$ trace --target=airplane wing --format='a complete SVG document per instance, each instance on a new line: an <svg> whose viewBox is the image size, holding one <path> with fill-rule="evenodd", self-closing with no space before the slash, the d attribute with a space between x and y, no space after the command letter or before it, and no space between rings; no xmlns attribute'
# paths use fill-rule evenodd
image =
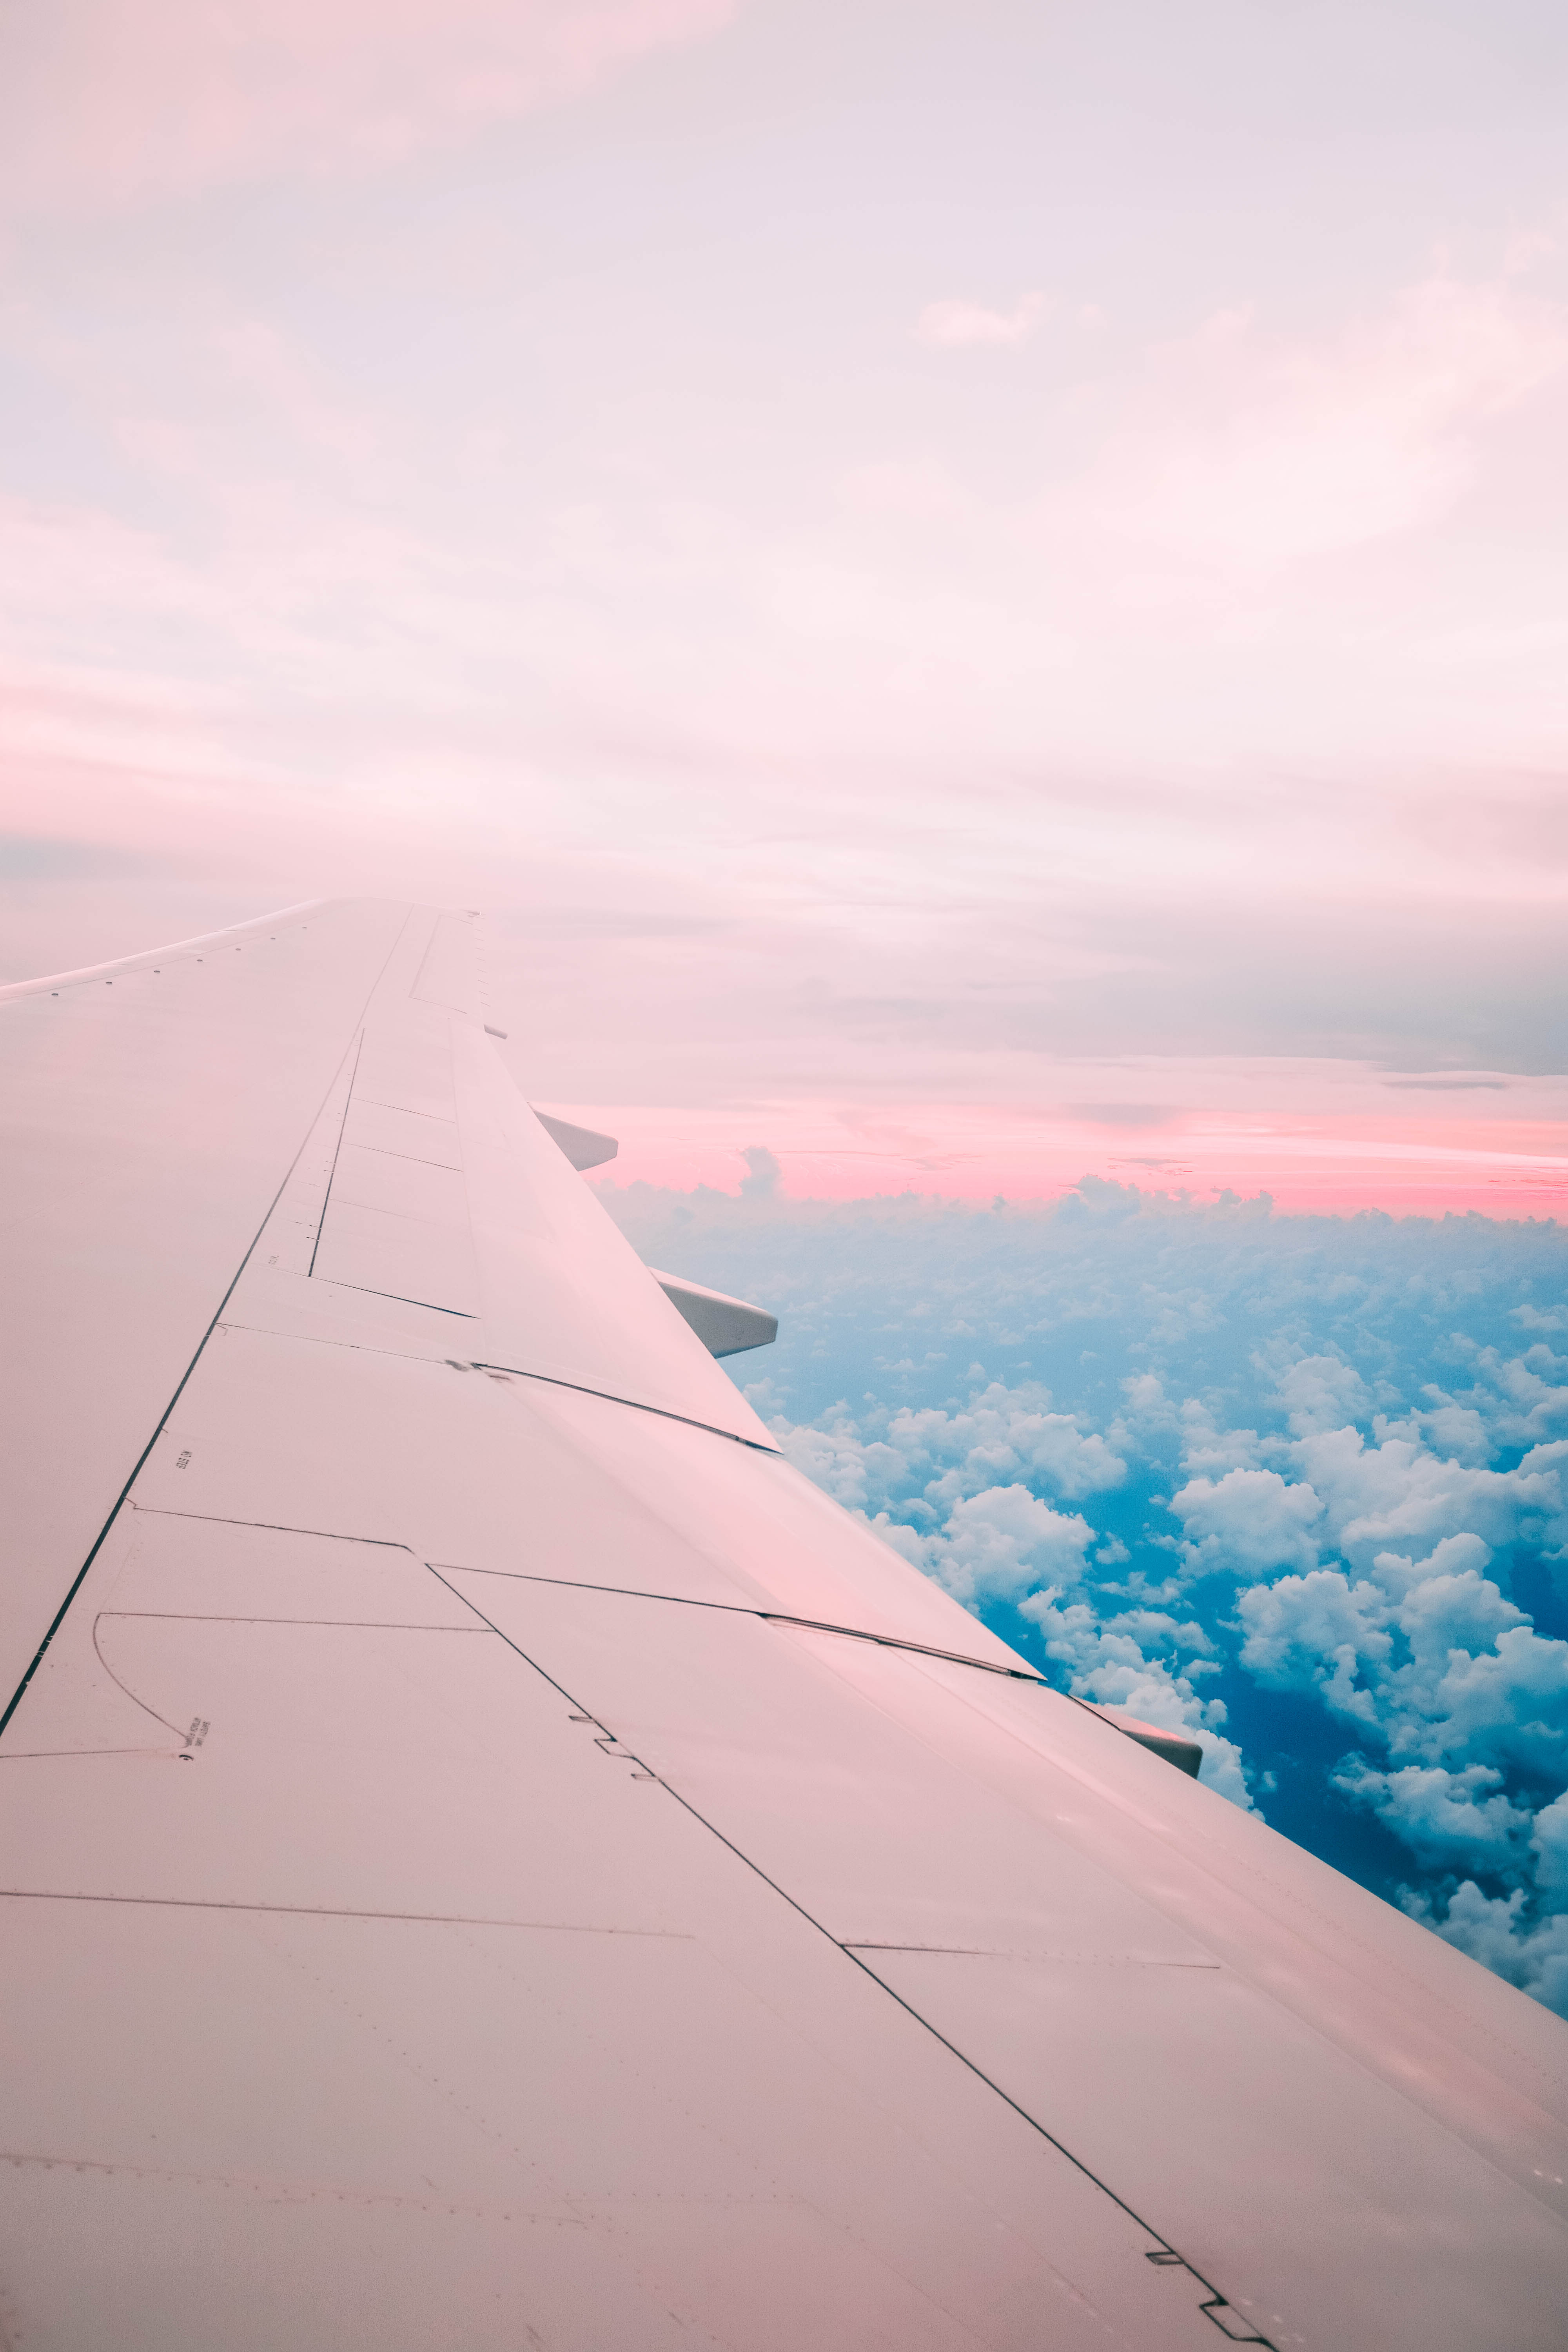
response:
<svg viewBox="0 0 1568 2352"><path fill-rule="evenodd" d="M731 1301L683 1309L631 1251L508 1076L485 1033L467 918L375 901L310 906L147 957L0 992L5 1484L0 1822L0 2341L20 2352L728 2352L1205 2351L1218 2339L1336 2352L1544 2352L1568 2340L1568 2026L1068 1697L792 1470L699 1334Z"/></svg>

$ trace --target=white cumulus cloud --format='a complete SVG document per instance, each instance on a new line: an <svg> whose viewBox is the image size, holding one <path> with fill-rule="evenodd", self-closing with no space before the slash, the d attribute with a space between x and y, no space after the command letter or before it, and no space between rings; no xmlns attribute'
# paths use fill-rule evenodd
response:
<svg viewBox="0 0 1568 2352"><path fill-rule="evenodd" d="M1171 1206L1109 1186L1030 1217L885 1202L849 1207L683 1196L679 1223L646 1221L645 1254L782 1309L784 1337L763 1402L791 1457L1076 1696L1192 1733L1205 1747L1204 1780L1268 1816L1292 1775L1292 1830L1535 1996L1568 2010L1568 1365L1541 1332L1563 1288L1560 1227L1266 1218ZM1296 1754L1303 1706L1319 1712L1338 1761L1309 1764ZM1389 1834L1372 1855L1353 1815L1371 1815ZM803 1387L829 1379L808 1411L781 1411Z"/></svg>
<svg viewBox="0 0 1568 2352"><path fill-rule="evenodd" d="M1322 1514L1319 1497L1310 1485L1289 1483L1273 1470L1233 1469L1216 1483L1205 1477L1194 1478L1172 1497L1170 1507L1184 1527L1188 1538L1182 1554L1191 1572L1200 1575L1222 1570L1233 1574L1313 1567L1319 1557L1314 1530Z"/></svg>

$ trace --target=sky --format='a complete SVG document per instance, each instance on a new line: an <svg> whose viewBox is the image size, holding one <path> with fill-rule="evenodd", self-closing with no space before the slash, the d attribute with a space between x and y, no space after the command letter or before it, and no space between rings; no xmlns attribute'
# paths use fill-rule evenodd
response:
<svg viewBox="0 0 1568 2352"><path fill-rule="evenodd" d="M800 1466L1068 1688L1198 1732L1210 1782L1568 2012L1568 15L1545 0L56 0L0 15L0 980L79 967L316 897L389 893L482 910L489 1014L530 1097L621 1139L599 1193L651 1262L778 1309L778 1348L734 1367Z"/></svg>
<svg viewBox="0 0 1568 2352"><path fill-rule="evenodd" d="M735 1188L748 1147L775 1152L790 1195L1055 1198L1085 1173L1315 1209L1544 1213L1567 1197L1563 1016L1568 644L1568 22L1551 2L854 0L58 0L0 14L0 975L70 968L317 895L393 891L484 908L492 1014L533 1097L619 1134L629 1176Z"/></svg>

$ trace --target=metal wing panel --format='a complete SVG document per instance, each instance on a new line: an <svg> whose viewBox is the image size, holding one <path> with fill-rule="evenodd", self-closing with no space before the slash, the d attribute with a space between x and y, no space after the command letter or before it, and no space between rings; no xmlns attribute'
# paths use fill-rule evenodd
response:
<svg viewBox="0 0 1568 2352"><path fill-rule="evenodd" d="M772 1448L774 1440L671 1304L511 1084L482 1031L454 1023L452 1045L472 1226L484 1291L489 1362L634 1402Z"/></svg>
<svg viewBox="0 0 1568 2352"><path fill-rule="evenodd" d="M488 1572L639 1591L855 1627L879 1637L973 1656L1004 1672L1029 1672L1004 1644L781 1460L698 1427L454 1358L451 1319L287 1276L262 1250L224 1313L201 1376L190 1382L148 1458L136 1494L163 1508L415 1542L424 1559ZM308 1287L310 1323L295 1327L292 1301ZM399 1319L379 1328L360 1318L372 1306ZM321 1293L331 1297L332 1316L317 1320Z"/></svg>
<svg viewBox="0 0 1568 2352"><path fill-rule="evenodd" d="M217 1911L3 1904L15 1998L5 2021L28 2031L28 2069L68 2093L73 2130L62 2140L58 2109L17 2106L20 2151L0 2168L10 2309L42 2352L342 2352L342 2347L575 2352L701 2345L794 2352L805 2343L954 2352L997 2342L1098 2352L1129 2335L1053 2273L1032 2242L1054 2225L1087 2268L1106 2265L1107 2249L1050 2173L1051 2152L1021 2125L992 2134L1017 2222L973 2213L963 2139L980 2134L962 2095L947 2104L955 2153L921 2142L857 2080L881 2069L900 2082L897 2108L917 2107L932 2088L898 2036L899 2013L866 1979L854 2052L824 2046L780 2001L695 1939ZM1169 2282L1142 2273L1144 2341L1155 2343L1163 2306L1178 2352L1213 2340L1203 2321L1185 2328ZM100 2035L72 2031L57 1995L62 1979L116 2018L126 2042L105 2067ZM507 2030L516 2018L550 2021L551 2038ZM176 2017L169 1982L192 1989ZM588 2128L617 2109L619 2131Z"/></svg>
<svg viewBox="0 0 1568 2352"><path fill-rule="evenodd" d="M317 1135L333 1160L308 1274L315 1282L429 1309L471 1328L447 1336L450 1352L665 1412L771 1449L768 1432L599 1208L510 1079L481 1025L471 929L462 919L424 915L416 948L390 963L370 1003L354 1052L348 1109L330 1106ZM296 1299L296 1329L332 1306L317 1292ZM426 1161L460 1172L461 1194L419 1174Z"/></svg>
<svg viewBox="0 0 1568 2352"><path fill-rule="evenodd" d="M1476 1984L1479 2016L1433 1999L1407 1974L1377 1987L1350 2027L1315 1984L1340 1973L1279 1915L1312 1906L1341 1947L1380 1939L1390 1961L1424 1958L1428 1935L1052 1693L841 1638L563 1589L453 1577L496 1624L577 1692L725 1837L1028 2115L1163 2231L1268 2333L1316 2342L1542 2345L1563 2313L1568 2133L1494 2046L1498 2022L1562 2062L1561 2025L1495 1979ZM1239 1933L1238 1905L1213 1904L1225 1933L1208 1938L1204 1828L1224 1836L1233 1818L1252 1851L1241 1882L1277 1915ZM977 1706L1033 1727L1032 1752L973 1736L969 1692ZM1115 1816L1152 1802L1170 1823L1160 1852L1133 1852ZM1097 1801L1086 1805L1083 1764L1101 1780Z"/></svg>
<svg viewBox="0 0 1568 2352"><path fill-rule="evenodd" d="M15 1687L196 1351L338 1070L371 991L409 916L407 908L356 903L296 910L184 948L0 992L0 1148L6 1170L0 1266L8 1341L0 1357L0 1423L5 1431L7 1551L0 1625L0 1689Z"/></svg>
<svg viewBox="0 0 1568 2352"><path fill-rule="evenodd" d="M1562 2158L1568 2124L1568 2034L1561 2020L1389 1906L1207 1790L1190 1790L1129 1741L1094 1730L1090 1711L1036 1707L1029 1689L963 1674L937 1660L905 1658L895 1678L842 1643L834 1649L834 1671L858 1682L875 1674L877 1702L925 1730L941 1720L944 1752L1019 1802L1038 1803L1043 1763L1063 1776L1052 1816L1063 1835L1149 1894L1163 1911L1190 1927L1225 1961L1471 2142L1568 2221ZM936 1718L924 1686L934 1682L961 1704Z"/></svg>
<svg viewBox="0 0 1568 2352"><path fill-rule="evenodd" d="M1197 1940L1016 1804L955 1771L945 1756L825 1668L820 1650L837 1640L733 1611L676 1609L626 1595L447 1571L448 1581L524 1653L592 1703L616 1732L841 1945L975 1949L1142 1965L1210 1966L1213 1958ZM879 1650L868 1661L872 1683L899 1675L902 1660ZM1036 1691L1040 1704L1065 1706L1054 1693Z"/></svg>
<svg viewBox="0 0 1568 2352"><path fill-rule="evenodd" d="M473 915L448 912L438 915L411 993L417 1002L447 1007L479 1023L483 1020L482 992L479 970L479 945Z"/></svg>
<svg viewBox="0 0 1568 2352"><path fill-rule="evenodd" d="M1144 2261L1158 2242L977 2080L535 1665L397 1549L137 1512L104 1549L14 1723L0 1792L0 1906L15 1955L4 2014L10 2141L0 2180L11 2303L28 2340L70 2352L102 2344L468 2346L660 2344L669 2314L702 2339L766 2352L801 2344L966 2346L1200 2344L1198 2307ZM214 2299L213 2260L237 2305L230 2326Z"/></svg>
<svg viewBox="0 0 1568 2352"><path fill-rule="evenodd" d="M1252 2328L1276 2341L1370 2346L1486 2346L1489 2352L1533 2352L1557 2340L1564 2320L1564 2230L1537 2201L1335 2045L1227 1968L1135 1968L1119 1972L1113 1987L1095 1966L984 1955L877 1950L861 1955L874 1974L1009 2097L1162 2227L1198 2272L1218 2280Z"/></svg>

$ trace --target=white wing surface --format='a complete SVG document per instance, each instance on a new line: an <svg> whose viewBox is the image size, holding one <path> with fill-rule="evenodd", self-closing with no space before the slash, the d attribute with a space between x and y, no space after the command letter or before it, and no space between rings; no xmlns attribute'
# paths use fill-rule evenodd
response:
<svg viewBox="0 0 1568 2352"><path fill-rule="evenodd" d="M1546 2352L1568 2340L1568 2030L1555 2018L1066 1697L801 1478L517 1093L485 1035L466 918L355 902L310 908L132 962L0 993L0 1116L5 1121L5 1728L0 1741L1 2340L21 2352L784 2352L1205 2350L1219 2338L1334 2352Z"/></svg>

